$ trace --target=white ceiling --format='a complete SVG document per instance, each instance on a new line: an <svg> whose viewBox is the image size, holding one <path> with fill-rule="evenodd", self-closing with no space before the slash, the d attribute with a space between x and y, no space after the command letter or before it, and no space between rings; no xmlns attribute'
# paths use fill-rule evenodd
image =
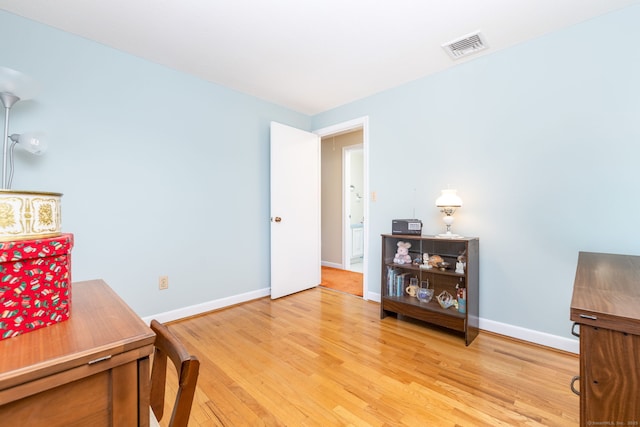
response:
<svg viewBox="0 0 640 427"><path fill-rule="evenodd" d="M108 0L0 0L2 9L129 53L310 115L315 114L434 73L478 57L632 4L637 4L640 0ZM478 30L484 34L489 48L473 56L452 61L441 47L444 43Z"/></svg>

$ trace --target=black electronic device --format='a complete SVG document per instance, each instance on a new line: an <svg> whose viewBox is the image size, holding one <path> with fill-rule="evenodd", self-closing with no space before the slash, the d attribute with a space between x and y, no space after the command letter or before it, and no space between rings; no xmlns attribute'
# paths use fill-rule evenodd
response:
<svg viewBox="0 0 640 427"><path fill-rule="evenodd" d="M396 219L392 221L392 235L421 235L422 231L422 224L421 220L417 219Z"/></svg>

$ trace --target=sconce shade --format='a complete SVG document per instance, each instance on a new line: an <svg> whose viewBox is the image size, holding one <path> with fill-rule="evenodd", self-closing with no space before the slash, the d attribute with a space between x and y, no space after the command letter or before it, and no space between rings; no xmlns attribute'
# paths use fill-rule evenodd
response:
<svg viewBox="0 0 640 427"><path fill-rule="evenodd" d="M46 149L46 145L44 140L35 134L31 133L19 134L9 134L9 121L11 109L18 101L28 99L34 96L37 90L35 82L25 75L19 72L6 67L0 66L0 100L4 108L5 117L4 124L4 130L2 148L2 189L7 190L11 188L14 164L13 159L13 149L17 145L29 152L38 155L42 154Z"/></svg>
<svg viewBox="0 0 640 427"><path fill-rule="evenodd" d="M38 133L24 133L19 135L15 134L11 135L11 140L15 142L23 149L32 154L37 155L41 155L47 150L48 146L46 139L44 139L42 134Z"/></svg>
<svg viewBox="0 0 640 427"><path fill-rule="evenodd" d="M13 95L20 100L25 100L33 98L38 91L37 85L31 78L20 72L9 68L0 66L0 93L5 93ZM5 105L5 107L12 107L9 105Z"/></svg>
<svg viewBox="0 0 640 427"><path fill-rule="evenodd" d="M462 207L463 203L460 197L456 193L457 190L453 189L444 189L441 194L436 200L436 207Z"/></svg>

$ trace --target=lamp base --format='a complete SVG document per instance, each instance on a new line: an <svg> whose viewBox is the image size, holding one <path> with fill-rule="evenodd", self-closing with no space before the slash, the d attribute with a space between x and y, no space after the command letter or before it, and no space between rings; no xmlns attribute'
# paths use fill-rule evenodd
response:
<svg viewBox="0 0 640 427"><path fill-rule="evenodd" d="M446 232L448 233L444 233L436 235L436 237L441 238L446 238L453 239L462 238L463 236L456 234L450 233L452 232Z"/></svg>

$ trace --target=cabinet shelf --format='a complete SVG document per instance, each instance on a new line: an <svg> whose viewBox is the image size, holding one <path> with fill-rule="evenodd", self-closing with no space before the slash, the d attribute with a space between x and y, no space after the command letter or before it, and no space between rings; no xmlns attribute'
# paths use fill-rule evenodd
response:
<svg viewBox="0 0 640 427"><path fill-rule="evenodd" d="M434 267L430 268L431 269L422 268L417 265L413 264L404 264L388 263L385 265L394 268L417 271L439 275L445 275L459 277L465 277L465 274L457 273L453 270L449 269L443 271L438 268Z"/></svg>
<svg viewBox="0 0 640 427"><path fill-rule="evenodd" d="M391 314L410 317L464 333L466 345L469 345L478 334L479 305L478 301L479 285L478 259L479 255L479 238L469 238L445 239L430 236L401 235L382 234L381 308L381 319ZM451 264L455 269L441 270L435 267L428 269L422 268L417 264L399 264L392 262L400 241L411 243L409 254L412 259L423 259L423 254L438 255ZM457 287L464 287L466 291L466 312L459 312L454 306L444 310L435 299L444 290L456 297ZM413 277L421 284L428 281L430 288L434 289L434 296L431 302L421 302L415 297L408 295L405 290ZM456 273L455 268L457 257L463 253L466 259L466 266L463 273Z"/></svg>
<svg viewBox="0 0 640 427"><path fill-rule="evenodd" d="M445 309L441 307L434 297L431 301L427 302L420 302L417 298L409 296L392 297L388 296L384 298L385 300L414 306L422 310L426 310L445 314L449 316L456 317L463 319L465 318L465 314L459 312L454 308L452 307Z"/></svg>

